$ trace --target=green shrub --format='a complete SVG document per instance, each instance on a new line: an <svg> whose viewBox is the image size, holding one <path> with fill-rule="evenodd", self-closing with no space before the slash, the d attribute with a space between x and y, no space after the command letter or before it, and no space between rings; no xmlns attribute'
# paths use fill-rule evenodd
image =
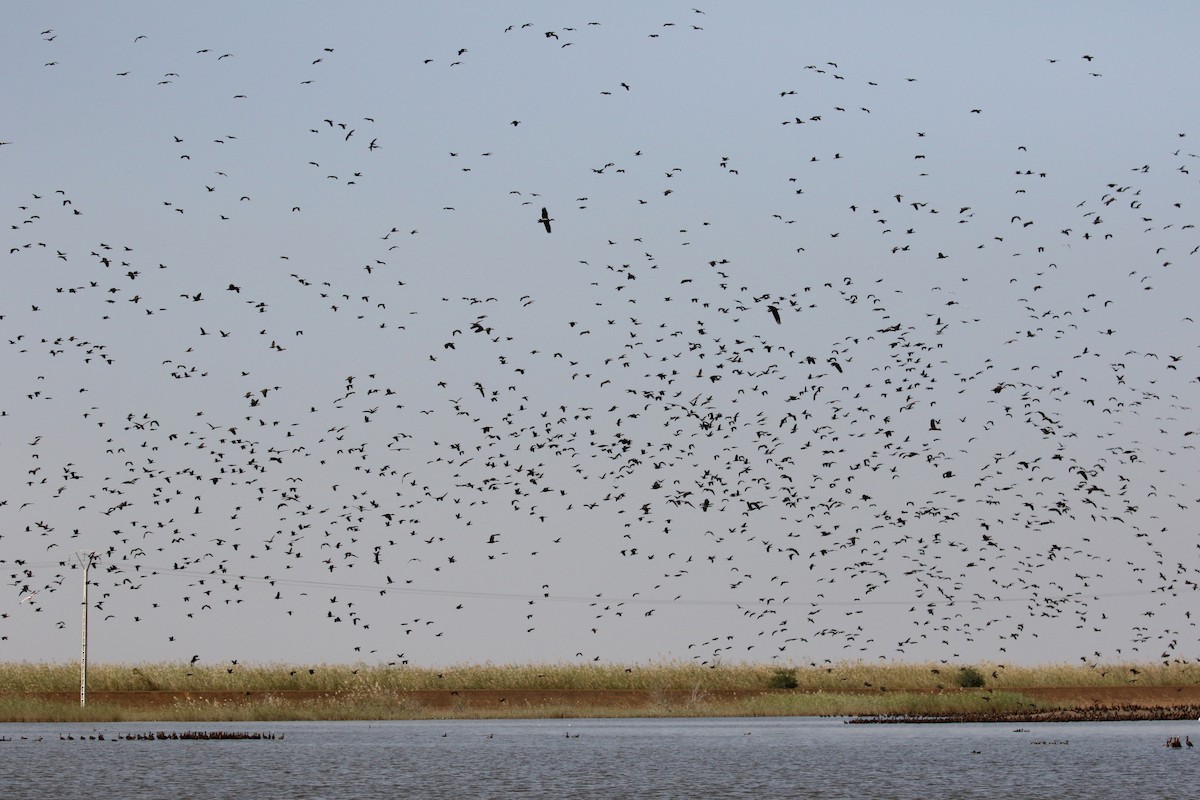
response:
<svg viewBox="0 0 1200 800"><path fill-rule="evenodd" d="M973 667L968 666L960 669L958 677L958 685L963 688L982 688L985 684L985 680L984 676L980 671Z"/></svg>
<svg viewBox="0 0 1200 800"><path fill-rule="evenodd" d="M799 684L796 675L796 671L792 669L779 668L774 671L769 680L768 686L773 689L793 689L797 688Z"/></svg>

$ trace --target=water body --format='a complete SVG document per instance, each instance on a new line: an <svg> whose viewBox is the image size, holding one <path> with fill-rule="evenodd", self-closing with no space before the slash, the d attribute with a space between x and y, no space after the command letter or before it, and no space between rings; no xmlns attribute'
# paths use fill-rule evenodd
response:
<svg viewBox="0 0 1200 800"><path fill-rule="evenodd" d="M1002 724L847 725L838 719L790 718L725 718L676 720L570 720L128 724L0 724L0 780L0 796L9 800L97 797L140 798L457 798L787 798L1175 798L1189 794L1200 768L1200 750L1164 748L1168 736L1200 735L1196 722L1158 722ZM283 734L283 739L215 741L124 741L114 736L155 731L259 731ZM106 741L78 739L104 732Z"/></svg>

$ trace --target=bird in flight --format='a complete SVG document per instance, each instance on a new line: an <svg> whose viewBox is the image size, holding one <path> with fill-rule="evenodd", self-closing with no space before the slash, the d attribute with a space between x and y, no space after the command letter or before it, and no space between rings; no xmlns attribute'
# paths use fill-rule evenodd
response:
<svg viewBox="0 0 1200 800"><path fill-rule="evenodd" d="M541 217L536 221L543 224L547 233L551 233L551 224L552 220L549 216L547 210L544 206L541 210Z"/></svg>

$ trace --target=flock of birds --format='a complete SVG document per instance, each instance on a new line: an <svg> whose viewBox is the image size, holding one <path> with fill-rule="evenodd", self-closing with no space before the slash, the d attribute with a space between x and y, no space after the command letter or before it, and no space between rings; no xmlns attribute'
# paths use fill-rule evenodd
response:
<svg viewBox="0 0 1200 800"><path fill-rule="evenodd" d="M407 138L420 107L387 117L376 99L321 89L351 43L279 53L269 78L237 72L242 52L184 46L186 31L155 31L112 44L110 73L71 63L87 32L69 24L8 34L43 85L85 83L138 122L96 122L95 148L126 136L123 186L104 185L112 159L84 148L95 176L28 167L36 142L0 128L6 294L0 301L0 343L6 378L0 397L0 560L10 598L0 615L0 659L67 658L77 639L78 567L92 560L90 614L117 658L273 658L291 648L329 660L428 661L677 657L700 661L850 658L1178 659L1193 656L1196 635L1188 606L1200 576L1194 520L1199 339L1188 309L1196 288L1195 176L1186 131L1150 135L1136 161L1084 165L1085 180L1059 179L1068 166L988 122L990 108L955 98L912 132L905 98L930 76L870 76L835 56L739 91L773 97L772 111L737 120L749 144L704 136L705 114L667 105L670 81L597 69L572 77L574 51L697 46L715 32L700 8L653 29L605 36L610 22L515 23L441 53L403 55L408 82L428 81L442 101L473 78L498 105L511 94L520 112L480 114L475 129ZM569 122L539 112L526 81L484 80L508 59L533 58L550 81L577 80L581 96L549 101ZM1044 59L1037 68L1103 87L1100 54ZM570 126L603 118L605 149ZM638 145L639 120L657 132Z"/></svg>

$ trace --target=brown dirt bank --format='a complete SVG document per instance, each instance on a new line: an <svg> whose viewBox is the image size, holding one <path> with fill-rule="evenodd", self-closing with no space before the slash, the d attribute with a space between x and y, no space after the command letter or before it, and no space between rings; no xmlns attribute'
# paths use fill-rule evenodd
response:
<svg viewBox="0 0 1200 800"><path fill-rule="evenodd" d="M431 712L446 710L486 714L490 711L518 712L523 708L554 707L578 710L584 716L588 709L655 710L735 703L766 695L812 694L820 692L801 690L712 690L697 692L686 690L525 690L432 690L397 692L390 696L399 702ZM1065 687L1006 687L1003 691L1024 695L1032 701L1060 705L1061 709L999 714L978 713L929 717L888 716L859 718L864 722L944 721L1000 721L1013 722L1136 719L1195 719L1200 717L1200 685L1179 686ZM129 708L150 709L184 703L233 705L268 702L297 703L352 701L363 696L350 692L284 690L276 691L89 691L89 702ZM78 703L77 692L0 692L0 698L25 698L72 704ZM838 694L880 695L886 690L862 689ZM987 695L988 689L957 689L944 692ZM940 690L906 690L892 693L931 694Z"/></svg>
<svg viewBox="0 0 1200 800"><path fill-rule="evenodd" d="M948 714L934 717L897 715L854 718L851 723L1006 722L1014 723L1047 722L1164 720L1200 720L1200 686L1185 686L1061 687L1030 687L1006 689L1031 699L1068 706L1060 709L1024 712Z"/></svg>
<svg viewBox="0 0 1200 800"><path fill-rule="evenodd" d="M957 723L966 722L1030 723L1037 722L1169 721L1194 720L1200 717L1200 706L1155 707L1131 707L1063 709L1043 712L990 714L986 713L925 716L911 716L905 715L858 717L847 720L849 724Z"/></svg>

